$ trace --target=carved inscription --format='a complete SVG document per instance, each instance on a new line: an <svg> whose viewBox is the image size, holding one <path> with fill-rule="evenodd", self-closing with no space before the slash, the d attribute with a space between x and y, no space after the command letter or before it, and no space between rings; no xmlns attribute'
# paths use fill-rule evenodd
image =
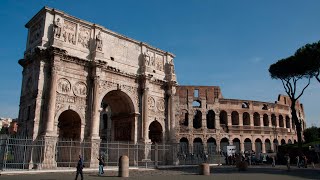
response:
<svg viewBox="0 0 320 180"><path fill-rule="evenodd" d="M68 43L73 44L75 45L76 43L75 37L76 35L76 24L72 23L68 21L65 21L63 29L63 37L64 41Z"/></svg>
<svg viewBox="0 0 320 180"><path fill-rule="evenodd" d="M80 106L85 106L86 104L86 99L81 97L76 97L63 94L59 94L58 92L57 97L57 102L60 103L65 103L76 104Z"/></svg>
<svg viewBox="0 0 320 180"><path fill-rule="evenodd" d="M82 26L80 26L78 36L78 43L82 45L82 47L87 48L89 47L90 31L90 29Z"/></svg>
<svg viewBox="0 0 320 180"><path fill-rule="evenodd" d="M87 94L87 87L85 83L81 82L77 82L73 87L73 91L76 96L85 97Z"/></svg>
<svg viewBox="0 0 320 180"><path fill-rule="evenodd" d="M71 84L70 83L67 79L63 78L62 78L58 80L58 86L57 91L60 93L65 93L65 94L70 92L71 88Z"/></svg>

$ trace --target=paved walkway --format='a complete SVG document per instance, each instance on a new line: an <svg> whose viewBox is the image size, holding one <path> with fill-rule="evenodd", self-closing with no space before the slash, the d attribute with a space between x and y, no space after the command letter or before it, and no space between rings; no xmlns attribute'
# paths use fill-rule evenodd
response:
<svg viewBox="0 0 320 180"><path fill-rule="evenodd" d="M193 167L164 168L158 169L147 169L143 168L137 169L130 169L130 177L125 179L140 180L145 180L149 179L156 180L192 180L196 179L203 180L209 179L220 180L248 180L252 179L257 180L274 180L279 179L284 180L288 179L292 180L305 179L315 179L320 180L320 168L312 169L305 169L292 167L290 172L287 171L285 166L278 166L274 168L265 166L257 166L249 167L248 171L239 172L236 168L228 166L217 166L211 167L211 176L204 176L198 175L198 166ZM21 180L19 179L28 180L63 180L74 179L75 175L75 172L64 172L60 171L58 172L45 172L41 173L37 172L33 172L36 174L16 174L6 175L2 173L0 179L15 180ZM87 169L84 174L84 180L119 179L123 179L118 177L117 178L118 173L116 169L112 169L108 168L105 172L105 176L98 176L97 172L91 172L95 169Z"/></svg>

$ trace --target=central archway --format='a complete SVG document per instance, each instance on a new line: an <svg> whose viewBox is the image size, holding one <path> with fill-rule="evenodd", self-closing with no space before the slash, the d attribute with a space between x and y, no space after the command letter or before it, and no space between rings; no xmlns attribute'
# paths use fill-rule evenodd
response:
<svg viewBox="0 0 320 180"><path fill-rule="evenodd" d="M101 110L102 108L100 119L100 138L104 141L134 141L134 124L135 114L134 105L131 99L127 94L120 90L114 90L107 93L102 100L101 105Z"/></svg>

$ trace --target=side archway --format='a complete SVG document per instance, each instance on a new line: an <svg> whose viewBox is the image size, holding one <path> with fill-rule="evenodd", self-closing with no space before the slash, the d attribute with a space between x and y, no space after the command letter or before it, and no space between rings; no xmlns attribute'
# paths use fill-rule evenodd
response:
<svg viewBox="0 0 320 180"><path fill-rule="evenodd" d="M150 139L152 143L161 143L163 140L162 141L163 133L161 124L157 121L154 121L150 124L149 129L149 139Z"/></svg>

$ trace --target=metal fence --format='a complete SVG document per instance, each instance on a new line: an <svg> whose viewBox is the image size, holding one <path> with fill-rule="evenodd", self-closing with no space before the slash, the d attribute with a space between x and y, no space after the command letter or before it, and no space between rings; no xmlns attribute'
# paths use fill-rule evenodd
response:
<svg viewBox="0 0 320 180"><path fill-rule="evenodd" d="M47 144L48 144L48 140L40 139L33 140L32 138L4 136L0 136L0 170L8 171L13 170L18 170L41 169L48 166L44 163L54 163L49 165L55 169L64 168L75 168L78 161L78 156L82 155L86 167L94 166L93 163L99 157L90 157L94 154L102 155L105 161L107 166L118 166L120 156L125 155L129 156L129 165L135 167L154 167L168 165L184 165L199 164L204 162L211 163L222 163L224 160L221 155L209 153L210 154L198 153L192 154L187 151L183 144L150 144L126 142L103 142L99 143L99 152L93 153L93 146L91 141L76 141L64 139L55 140L54 158L54 162L46 162L45 159L47 158L44 152Z"/></svg>
<svg viewBox="0 0 320 180"><path fill-rule="evenodd" d="M137 167L141 166L146 167L173 164L174 159L176 159L177 144L150 144L126 142L103 142L99 143L99 152L92 153L92 141L77 141L62 139L60 139L55 142L54 158L55 168L75 168L78 161L78 156L82 155L86 167L92 166L92 158L99 158L97 157L91 157L91 154L98 154L103 156L107 166L118 166L118 161L120 156L125 155L129 156L129 165ZM37 139L18 137L0 136L0 170L15 170L42 169L45 164L45 157L44 152L46 143L44 139Z"/></svg>

